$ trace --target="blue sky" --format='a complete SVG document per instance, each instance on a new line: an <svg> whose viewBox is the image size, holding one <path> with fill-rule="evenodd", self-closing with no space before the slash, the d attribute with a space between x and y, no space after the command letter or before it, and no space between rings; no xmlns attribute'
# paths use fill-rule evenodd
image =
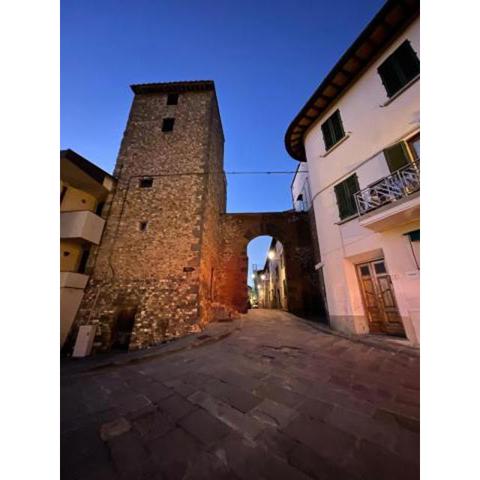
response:
<svg viewBox="0 0 480 480"><path fill-rule="evenodd" d="M166 81L211 79L215 81L225 135L225 170L295 170L297 162L290 158L284 147L284 135L288 125L327 73L383 4L383 0L240 1L84 0L61 0L61 148L71 148L109 172L113 169L132 99L129 84ZM292 175L262 176L228 176L228 212L281 211L291 208L290 186ZM252 263L263 264L268 242L260 238L249 251Z"/></svg>

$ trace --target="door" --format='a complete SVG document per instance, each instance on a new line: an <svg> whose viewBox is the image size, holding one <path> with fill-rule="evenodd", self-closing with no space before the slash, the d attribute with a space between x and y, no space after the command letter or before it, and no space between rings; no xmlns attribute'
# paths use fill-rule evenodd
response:
<svg viewBox="0 0 480 480"><path fill-rule="evenodd" d="M396 301L391 279L387 271L384 259L378 260L358 265L357 268L364 304L368 319L371 333L382 333L405 337L405 333L403 325Z"/></svg>
<svg viewBox="0 0 480 480"><path fill-rule="evenodd" d="M111 349L113 350L128 351L130 340L134 325L136 312L136 308L128 308L120 311L118 314L115 324L114 331L112 337L112 342Z"/></svg>

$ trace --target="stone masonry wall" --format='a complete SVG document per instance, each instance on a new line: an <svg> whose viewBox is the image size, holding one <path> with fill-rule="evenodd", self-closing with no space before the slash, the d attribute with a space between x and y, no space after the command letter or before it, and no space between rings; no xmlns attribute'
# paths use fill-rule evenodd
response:
<svg viewBox="0 0 480 480"><path fill-rule="evenodd" d="M223 171L223 136L213 87L202 91L181 91L177 105L167 105L167 92L135 94L114 173L118 182L100 247L96 251L95 263L75 325L94 324L98 327L94 346L95 350L109 350L117 316L122 310L136 308L135 322L130 342L130 349L142 348L164 340L198 330L201 323L208 320L209 313L208 296L211 265L216 261L212 252L218 252L218 233L209 230L216 226L214 204L220 210L225 208L225 185L223 175L204 175L211 169ZM162 132L163 118L175 118L173 132ZM141 188L139 182L141 177L153 177L153 185L148 188ZM147 222L146 228L141 231L140 222ZM214 212L206 215L206 210Z"/></svg>

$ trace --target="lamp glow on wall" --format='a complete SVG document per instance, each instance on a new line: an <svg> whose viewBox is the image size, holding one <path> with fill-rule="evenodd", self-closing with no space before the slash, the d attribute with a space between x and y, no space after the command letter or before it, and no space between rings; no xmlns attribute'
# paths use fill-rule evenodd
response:
<svg viewBox="0 0 480 480"><path fill-rule="evenodd" d="M268 254L268 258L271 260L273 260L275 257L275 251L273 250L269 250Z"/></svg>

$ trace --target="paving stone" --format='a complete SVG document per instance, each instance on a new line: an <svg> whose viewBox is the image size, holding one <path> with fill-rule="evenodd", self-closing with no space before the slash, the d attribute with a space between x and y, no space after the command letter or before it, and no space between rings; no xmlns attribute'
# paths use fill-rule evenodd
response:
<svg viewBox="0 0 480 480"><path fill-rule="evenodd" d="M327 415L331 413L335 406L330 403L325 402L318 400L312 399L308 399L299 406L298 410L305 416L313 419L323 421Z"/></svg>
<svg viewBox="0 0 480 480"><path fill-rule="evenodd" d="M207 445L218 440L231 432L231 429L222 422L203 409L198 409L180 420L179 425L189 433L203 443Z"/></svg>
<svg viewBox="0 0 480 480"><path fill-rule="evenodd" d="M95 359L72 363L70 370L62 369L61 388L61 477L66 480L88 480L121 478L149 480L212 478L229 479L330 478L334 480L387 480L418 478L419 450L419 359L342 339L315 330L287 313L271 311L254 321L245 321L241 331L206 347L142 360L142 353L121 355L122 363L132 355L136 363L114 365L113 370L87 370L95 365ZM123 416L131 425L130 430L102 441L99 427ZM272 359L265 363L260 356L266 352L261 345L270 345ZM284 350L280 347L302 345L302 352ZM204 412L197 418L187 419L194 412ZM338 347L350 346L339 355ZM126 460L132 465L119 470Z"/></svg>
<svg viewBox="0 0 480 480"><path fill-rule="evenodd" d="M110 422L102 424L100 428L100 436L103 441L106 441L127 432L131 429L131 425L129 421L124 417L120 417Z"/></svg>
<svg viewBox="0 0 480 480"><path fill-rule="evenodd" d="M148 453L137 435L133 434L131 431L122 435L115 437L108 441L108 444L114 468L120 478L131 479L142 478L146 473L150 471L151 466L149 462Z"/></svg>
<svg viewBox="0 0 480 480"><path fill-rule="evenodd" d="M207 410L210 414L218 419L234 430L238 431L242 435L251 440L254 440L263 430L262 425L256 420L246 415L206 393L202 392L196 392L189 397L189 401L198 405Z"/></svg>
<svg viewBox="0 0 480 480"><path fill-rule="evenodd" d="M325 421L331 425L356 437L362 439L366 439L370 441L393 451L398 435L397 429L390 428L383 423L377 421L372 417L340 407L336 407L333 411L325 417Z"/></svg>
<svg viewBox="0 0 480 480"><path fill-rule="evenodd" d="M193 387L184 383L182 380L178 379L173 379L175 380L170 380L164 383L169 388L173 390L180 395L186 398L199 389L195 388L197 387Z"/></svg>
<svg viewBox="0 0 480 480"><path fill-rule="evenodd" d="M269 399L265 399L249 412L249 416L261 422L274 427L285 427L298 413L293 409Z"/></svg>
<svg viewBox="0 0 480 480"><path fill-rule="evenodd" d="M348 460L346 466L350 472L355 473L363 480L418 480L420 477L420 469L418 465L406 461L397 455L391 453L380 447L363 439L353 454Z"/></svg>
<svg viewBox="0 0 480 480"><path fill-rule="evenodd" d="M356 478L339 466L319 456L311 449L301 444L297 444L288 454L288 460L290 464L303 472L310 477L319 480L353 480Z"/></svg>
<svg viewBox="0 0 480 480"><path fill-rule="evenodd" d="M159 409L164 412L170 417L173 422L176 422L196 409L196 407L182 397L178 395L173 395L157 403Z"/></svg>
<svg viewBox="0 0 480 480"><path fill-rule="evenodd" d="M305 399L298 394L285 389L274 384L268 383L263 383L255 389L253 393L259 397L268 398L282 404L286 405L290 407L295 407L301 403Z"/></svg>
<svg viewBox="0 0 480 480"><path fill-rule="evenodd" d="M132 392L127 392L116 395L112 403L113 406L120 416L128 413L137 411L149 406L153 403L147 398L143 395Z"/></svg>
<svg viewBox="0 0 480 480"><path fill-rule="evenodd" d="M178 428L162 437L159 437L148 443L148 449L151 453L152 461L155 466L155 470L161 473L161 479L183 479L190 465L195 464L197 458L201 453L201 446L196 440L182 429Z"/></svg>
<svg viewBox="0 0 480 480"><path fill-rule="evenodd" d="M148 441L164 435L175 428L175 424L168 415L160 411L153 411L137 418L133 423L133 428L138 432L140 436Z"/></svg>
<svg viewBox="0 0 480 480"><path fill-rule="evenodd" d="M246 413L261 402L262 399L231 384L217 380L202 385L201 389L215 397L216 397L240 411Z"/></svg>
<svg viewBox="0 0 480 480"><path fill-rule="evenodd" d="M340 461L355 445L355 437L345 432L325 423L317 421L301 416L294 419L283 431L292 438L312 449L316 454L325 459L331 460L334 464Z"/></svg>

